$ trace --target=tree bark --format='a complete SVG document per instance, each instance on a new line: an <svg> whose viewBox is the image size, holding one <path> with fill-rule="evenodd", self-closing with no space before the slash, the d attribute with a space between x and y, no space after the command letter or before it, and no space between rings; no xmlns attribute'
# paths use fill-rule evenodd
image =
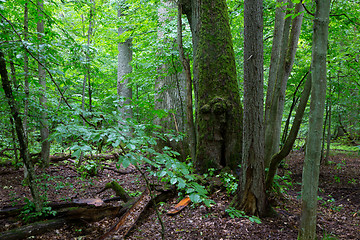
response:
<svg viewBox="0 0 360 240"><path fill-rule="evenodd" d="M194 75L195 104L196 110L196 128L197 144L195 166L201 172L205 172L209 168L219 168L227 166L233 169L237 169L240 162L242 147L242 108L240 100L239 87L237 82L235 60L226 2L225 0L207 0L203 1L193 0L191 2L187 1L182 1L183 12L186 14L190 24L193 39L194 65L193 69Z"/></svg>
<svg viewBox="0 0 360 240"><path fill-rule="evenodd" d="M285 17L285 11L286 9L285 0L277 0L277 5L280 5L276 8L275 19L272 46L271 56L269 69L269 73L267 90L266 94L265 111L265 125L269 120L269 113L271 105L274 88L276 80L276 72L277 72L280 53L284 27Z"/></svg>
<svg viewBox="0 0 360 240"><path fill-rule="evenodd" d="M27 178L35 206L35 211L40 211L42 207L42 201L36 183L36 177L35 173L34 168L29 155L27 143L25 140L25 136L22 121L18 107L13 95L10 82L8 76L4 55L0 48L0 73L3 87L8 104L10 108L13 119L14 119L16 131L19 143L20 149L20 155L28 172L28 178Z"/></svg>
<svg viewBox="0 0 360 240"><path fill-rule="evenodd" d="M327 137L327 145L326 154L324 159L324 163L325 165L329 165L330 146L331 144L331 127L332 109L332 103L331 96L329 100L329 103L328 108L329 106L328 113L328 120Z"/></svg>
<svg viewBox="0 0 360 240"><path fill-rule="evenodd" d="M271 105L266 107L267 113L266 112L265 133L265 167L268 168L270 164L271 157L279 150L282 118L284 106L286 88L288 79L291 72L299 39L303 15L304 14L300 14L291 21L291 17L286 18L283 27L283 34L281 40L281 49L279 53L277 65L275 70L271 70L270 73L276 75L276 78L273 90L271 95L267 95L272 99L266 102ZM296 5L294 14L302 12L303 8L301 3ZM288 0L288 9L287 14L291 13L293 6L292 2ZM273 71L277 71L274 74Z"/></svg>
<svg viewBox="0 0 360 240"><path fill-rule="evenodd" d="M130 85L130 79L127 75L132 72L132 68L131 64L132 58L132 39L130 38L123 42L118 43L118 64L117 87L117 93L120 99L119 104L119 110L123 119L125 120L132 117L132 110L129 105L131 103L132 95L132 89ZM121 36L126 30L121 27L119 27L118 31L118 35ZM118 17L121 18L122 14L121 8L118 12Z"/></svg>
<svg viewBox="0 0 360 240"><path fill-rule="evenodd" d="M39 83L41 87L39 100L41 108L40 117L40 125L41 147L41 162L45 167L49 165L50 143L48 139L49 135L49 124L47 118L47 108L46 85L46 72L43 66L39 62L38 67L38 73ZM38 10L38 15L40 20L37 23L37 27L39 47L39 55L38 59L43 64L45 64L44 58L43 53L44 55L44 50L40 48L42 48L42 44L44 32L44 27L43 12L42 14L43 8L43 0L37 0Z"/></svg>
<svg viewBox="0 0 360 240"><path fill-rule="evenodd" d="M29 89L29 71L28 67L29 63L29 59L28 54L26 50L24 50L24 68L23 66L24 74L24 91L25 95L24 104L24 122L23 120L24 128L25 140L27 143L28 133L28 129L27 127L29 111L29 96L30 98ZM23 30L24 41L27 42L28 40L28 3L29 2L25 1L24 6L24 32Z"/></svg>
<svg viewBox="0 0 360 240"><path fill-rule="evenodd" d="M159 76L155 85L155 109L164 110L168 112L166 116L155 118L155 124L160 125L165 132L172 131L175 135L180 132L185 133L187 128L186 121L186 108L185 104L186 94L186 77L185 73L182 69L180 60L177 55L172 55L174 56L164 58L164 63L159 66ZM177 7L174 3L168 0L164 0L160 2L161 5L158 10L158 15L160 26L158 29L158 39L163 45L175 50L176 48L174 39L170 39L164 27L170 24L169 9ZM180 142L171 141L167 139L166 141L160 142L159 146L163 147L164 145L171 146L174 150L179 152L185 158L188 153L188 148L184 148L184 144L187 140ZM164 49L160 49L159 57L164 53ZM180 66L181 70L178 70Z"/></svg>
<svg viewBox="0 0 360 240"><path fill-rule="evenodd" d="M296 139L302 120L309 97L311 90L311 74L308 74L307 79L305 83L304 89L300 100L290 132L282 148L279 152L272 156L266 180L266 189L267 191L271 190L272 185L275 174L280 163L290 152Z"/></svg>
<svg viewBox="0 0 360 240"><path fill-rule="evenodd" d="M86 61L86 75L88 88L89 106L89 112L92 112L92 95L91 76L91 63L90 48L91 38L93 34L93 27L94 29L93 22L94 22L93 18L95 6L95 2L92 0L90 0L89 19L89 23L87 37L87 42Z"/></svg>
<svg viewBox="0 0 360 240"><path fill-rule="evenodd" d="M307 141L307 145L303 171L302 194L302 212L298 239L316 239L317 198L318 194L319 171L322 129L324 109L326 97L326 79L327 75L326 68L326 62L328 35L329 16L330 8L330 0L316 0L316 11L314 19L313 34L312 67L312 85L308 134Z"/></svg>
<svg viewBox="0 0 360 240"><path fill-rule="evenodd" d="M252 215L256 214L261 216L265 214L266 208L265 178L264 161L264 142L263 119L263 86L264 82L263 67L263 0L245 0L244 3L244 107L243 134L242 169L242 173L240 177L238 192L232 202L233 206Z"/></svg>
<svg viewBox="0 0 360 240"><path fill-rule="evenodd" d="M178 44L180 59L182 63L186 76L186 111L187 133L189 141L188 141L190 152L190 156L192 160L196 160L196 131L194 123L193 110L192 89L192 82L191 73L190 62L189 58L185 56L182 39L182 17L181 19L182 11L182 7L179 1L178 6L178 15L177 24L178 22L177 31L177 36Z"/></svg>

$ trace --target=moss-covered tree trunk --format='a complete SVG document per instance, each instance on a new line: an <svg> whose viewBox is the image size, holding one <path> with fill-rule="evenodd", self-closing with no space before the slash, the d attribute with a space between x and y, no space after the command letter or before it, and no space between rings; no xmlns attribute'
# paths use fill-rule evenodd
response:
<svg viewBox="0 0 360 240"><path fill-rule="evenodd" d="M187 14L191 27L193 39L194 55L194 84L196 107L196 122L197 150L195 164L197 169L202 172L206 171L209 167L220 168L225 166L229 166L234 169L240 163L242 143L242 109L236 75L235 58L233 48L229 22L228 11L225 0L192 0L190 6L187 2L183 4L183 11Z"/></svg>

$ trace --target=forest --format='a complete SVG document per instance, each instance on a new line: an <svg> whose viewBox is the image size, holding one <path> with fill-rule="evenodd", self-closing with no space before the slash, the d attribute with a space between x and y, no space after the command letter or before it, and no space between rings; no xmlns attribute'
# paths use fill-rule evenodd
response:
<svg viewBox="0 0 360 240"><path fill-rule="evenodd" d="M352 0L30 0L0 0L0 109L0 239L293 239L360 239L360 2Z"/></svg>

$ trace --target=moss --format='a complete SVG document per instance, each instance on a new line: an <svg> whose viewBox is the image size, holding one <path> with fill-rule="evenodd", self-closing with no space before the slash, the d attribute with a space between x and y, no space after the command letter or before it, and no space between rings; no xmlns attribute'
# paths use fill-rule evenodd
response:
<svg viewBox="0 0 360 240"><path fill-rule="evenodd" d="M110 189L110 188L114 190L116 194L116 196L118 196L125 202L126 202L131 199L130 198L129 196L122 186L115 181L111 181L113 182L106 183L105 188L106 189Z"/></svg>
<svg viewBox="0 0 360 240"><path fill-rule="evenodd" d="M197 157L196 164L197 168L204 172L210 167L218 168L228 164L231 167L235 167L241 162L242 120L242 109L240 99L235 63L235 57L233 49L232 40L226 3L224 0L213 0L211 1L202 1L199 14L200 18L198 31L199 35L195 51L195 61L194 68L196 71L196 99L199 111L196 114L197 130L198 134L197 145Z"/></svg>
<svg viewBox="0 0 360 240"><path fill-rule="evenodd" d="M200 109L200 112L204 114L206 113L210 113L211 111L211 106L208 104L203 105Z"/></svg>

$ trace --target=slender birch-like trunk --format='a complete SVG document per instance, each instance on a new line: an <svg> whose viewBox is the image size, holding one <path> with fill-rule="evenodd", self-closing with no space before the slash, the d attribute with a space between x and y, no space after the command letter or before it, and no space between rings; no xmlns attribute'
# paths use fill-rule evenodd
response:
<svg viewBox="0 0 360 240"><path fill-rule="evenodd" d="M312 63L312 69L311 73L312 79L312 86L310 108L309 125L305 158L303 169L302 184L302 189L301 193L302 199L302 211L298 239L302 240L306 239L316 239L316 228L318 187L319 179L319 171L321 152L320 154L321 146L322 128L324 115L324 111L326 96L326 86L327 78L326 63L327 51L328 33L330 4L331 0L316 0L316 11L314 19L313 34Z"/></svg>

